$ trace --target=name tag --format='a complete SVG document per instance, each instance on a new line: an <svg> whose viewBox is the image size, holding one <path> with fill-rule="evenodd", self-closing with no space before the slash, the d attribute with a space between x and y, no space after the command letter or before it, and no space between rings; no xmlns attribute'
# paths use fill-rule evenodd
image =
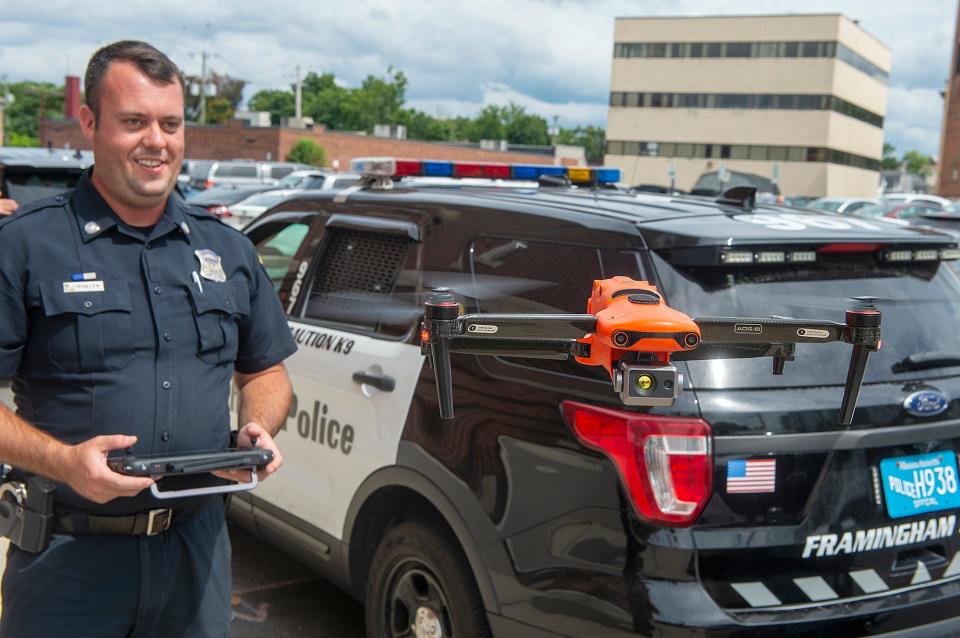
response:
<svg viewBox="0 0 960 638"><path fill-rule="evenodd" d="M104 281L82 281L80 282L63 282L63 292L66 293L91 292L101 292L105 291Z"/></svg>

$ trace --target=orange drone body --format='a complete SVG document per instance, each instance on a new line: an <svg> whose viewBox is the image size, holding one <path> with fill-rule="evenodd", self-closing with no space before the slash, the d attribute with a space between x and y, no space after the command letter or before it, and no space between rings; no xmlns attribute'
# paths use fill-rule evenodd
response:
<svg viewBox="0 0 960 638"><path fill-rule="evenodd" d="M586 365L602 365L612 377L618 362L628 352L638 352L652 354L660 365L669 363L670 353L693 349L700 343L700 330L696 323L688 316L666 305L656 287L645 281L637 281L624 276L617 277L594 281L592 295L588 301L587 312L596 316L597 320L596 330L579 341L590 345L590 355L586 357L576 357L577 362Z"/></svg>

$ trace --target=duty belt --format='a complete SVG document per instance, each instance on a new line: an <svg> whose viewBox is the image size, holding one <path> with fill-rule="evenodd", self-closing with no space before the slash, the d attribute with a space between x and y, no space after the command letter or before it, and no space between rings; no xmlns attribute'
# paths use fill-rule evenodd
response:
<svg viewBox="0 0 960 638"><path fill-rule="evenodd" d="M75 512L57 514L55 518L55 532L75 535L98 534L108 534L138 536L154 536L168 530L176 514L174 509L152 509L151 511L127 516L111 516L97 515Z"/></svg>

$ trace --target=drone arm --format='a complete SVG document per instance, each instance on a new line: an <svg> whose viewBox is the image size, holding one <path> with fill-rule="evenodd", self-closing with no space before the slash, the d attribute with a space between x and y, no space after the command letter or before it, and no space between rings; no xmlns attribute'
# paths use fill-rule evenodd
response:
<svg viewBox="0 0 960 638"><path fill-rule="evenodd" d="M700 329L702 344L753 344L796 343L821 343L844 340L844 335L847 325L831 321L776 318L699 317L694 320Z"/></svg>

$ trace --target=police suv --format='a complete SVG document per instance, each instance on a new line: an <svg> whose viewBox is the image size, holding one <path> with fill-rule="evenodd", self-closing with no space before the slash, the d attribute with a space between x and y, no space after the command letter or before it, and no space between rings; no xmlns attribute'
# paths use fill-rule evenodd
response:
<svg viewBox="0 0 960 638"><path fill-rule="evenodd" d="M366 602L368 636L462 637L497 636L943 636L960 634L960 499L956 455L960 438L960 277L943 262L960 258L955 240L928 230L812 212L754 205L749 197L712 199L625 193L608 186L619 179L615 170L390 160L358 163L369 170L364 187L302 194L267 212L247 228L288 314L300 350L287 361L296 396L279 440L285 468L254 491L232 499L235 518ZM419 327L426 296L438 287L450 290L468 313L584 313L593 281L617 275L652 283L671 306L691 316L792 317L841 321L853 298L872 297L883 313L883 348L871 356L852 426L836 425L850 346L801 344L782 375L772 375L769 358L680 361L685 390L670 407L636 408L621 404L604 369L561 360L453 354L455 420L441 420L433 371L421 354ZM679 435L695 443L677 449L648 442ZM487 179L470 186L459 177Z"/></svg>

